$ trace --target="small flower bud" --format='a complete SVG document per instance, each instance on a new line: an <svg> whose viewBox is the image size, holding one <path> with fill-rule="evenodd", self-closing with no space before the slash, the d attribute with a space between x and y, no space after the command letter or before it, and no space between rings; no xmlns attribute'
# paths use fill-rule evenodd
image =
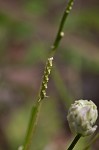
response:
<svg viewBox="0 0 99 150"><path fill-rule="evenodd" d="M81 134L82 136L86 136L90 135L94 133L97 127L96 125L94 126L92 125L94 125L96 121L98 116L98 112L97 107L90 99L90 101L86 100L77 100L79 101L75 101L74 104L72 104L68 112L67 118L71 131L77 134Z"/></svg>

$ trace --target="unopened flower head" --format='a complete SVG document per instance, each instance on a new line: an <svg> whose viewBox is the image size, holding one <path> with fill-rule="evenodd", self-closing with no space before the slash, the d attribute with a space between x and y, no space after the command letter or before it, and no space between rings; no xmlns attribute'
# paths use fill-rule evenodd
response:
<svg viewBox="0 0 99 150"><path fill-rule="evenodd" d="M94 125L96 121L98 116L98 112L97 107L90 99L90 101L86 100L77 100L79 101L75 101L74 104L72 104L68 112L67 118L71 131L77 134L81 134L82 136L86 136L90 135L94 133L97 127L97 125L94 126Z"/></svg>

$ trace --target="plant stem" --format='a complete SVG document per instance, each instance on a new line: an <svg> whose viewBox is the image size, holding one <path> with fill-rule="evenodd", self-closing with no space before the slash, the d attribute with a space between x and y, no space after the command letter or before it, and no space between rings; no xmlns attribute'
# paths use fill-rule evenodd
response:
<svg viewBox="0 0 99 150"><path fill-rule="evenodd" d="M37 102L37 104L35 104L32 108L31 112L31 116L28 127L27 133L25 138L25 142L23 146L23 149L21 150L28 150L30 147L32 139L32 137L35 127L36 126L38 117L39 111L41 105L42 104Z"/></svg>
<svg viewBox="0 0 99 150"><path fill-rule="evenodd" d="M98 138L99 140L99 133L97 133L88 144L83 150L87 150L93 143L94 145L94 143Z"/></svg>
<svg viewBox="0 0 99 150"><path fill-rule="evenodd" d="M72 150L75 146L77 142L78 142L81 137L81 134L77 134L77 135L74 139L71 144L67 150Z"/></svg>
<svg viewBox="0 0 99 150"><path fill-rule="evenodd" d="M35 104L35 106L33 106L31 114L31 116L27 132L25 140L23 147L23 150L29 150L31 144L31 140L33 135L33 132L37 123L38 116L41 104L42 104L42 100L47 97L46 95L46 91L49 79L50 73L52 68L53 62L53 58L57 49L57 48L59 45L61 39L64 35L64 32L62 31L67 17L70 12L71 8L72 10L73 2L75 0L69 0L69 1L65 10L62 18L60 24L59 29L54 42L51 48L51 50L49 54L48 58L46 62L45 68L42 81L41 84L40 90L38 96L37 100Z"/></svg>
<svg viewBox="0 0 99 150"><path fill-rule="evenodd" d="M66 107L67 110L73 102L73 98L66 87L66 86L63 81L61 77L61 75L58 69L54 63L54 66L52 72L52 78L56 87L57 90L61 98L61 99Z"/></svg>
<svg viewBox="0 0 99 150"><path fill-rule="evenodd" d="M63 14L59 28L54 42L52 48L51 53L53 54L51 55L55 55L52 53L55 53L56 49L58 46L62 37L64 36L64 32L62 31L66 20L72 8L74 1L75 0L69 0L66 8L65 9L64 13Z"/></svg>

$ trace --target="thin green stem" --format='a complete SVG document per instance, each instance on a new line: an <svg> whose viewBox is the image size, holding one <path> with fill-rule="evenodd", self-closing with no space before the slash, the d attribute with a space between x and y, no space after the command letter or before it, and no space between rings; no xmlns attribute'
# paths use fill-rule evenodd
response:
<svg viewBox="0 0 99 150"><path fill-rule="evenodd" d="M54 42L53 43L51 53L51 55L54 55L55 52L57 47L58 47L61 39L64 35L63 29L64 27L65 22L72 8L74 1L75 0L69 0L64 12L62 17L58 31Z"/></svg>
<svg viewBox="0 0 99 150"><path fill-rule="evenodd" d="M31 144L32 138L32 136L34 132L35 127L37 123L37 119L39 114L39 110L41 105L42 104L37 102L37 104L35 104L32 108L31 112L31 116L28 127L27 133L25 138L25 142L23 146L23 149L21 150L28 150Z"/></svg>
<svg viewBox="0 0 99 150"><path fill-rule="evenodd" d="M23 147L23 150L29 150L29 149L31 145L31 140L34 132L33 132L37 123L38 116L41 104L42 104L42 100L47 97L46 95L46 91L48 84L50 73L52 69L53 62L53 58L57 49L57 48L59 45L60 41L64 35L63 28L67 17L70 12L70 11L72 8L74 0L69 0L69 1L65 10L62 18L60 24L59 29L54 42L53 43L52 47L47 60L46 63L43 76L40 89L37 100L35 104L35 107L34 105L31 112L31 116L27 132L25 140Z"/></svg>
<svg viewBox="0 0 99 150"><path fill-rule="evenodd" d="M83 150L87 150L93 143L94 145L94 143L98 138L99 140L99 133L97 133L88 144Z"/></svg>
<svg viewBox="0 0 99 150"><path fill-rule="evenodd" d="M66 87L66 86L63 81L60 73L58 70L58 69L54 63L54 66L52 72L52 77L57 90L58 90L59 96L60 94L61 100L62 100L66 107L67 110L73 102L73 98L70 94L67 88Z"/></svg>
<svg viewBox="0 0 99 150"><path fill-rule="evenodd" d="M77 142L78 142L81 137L81 134L78 134L74 139L71 144L67 150L72 150L75 146Z"/></svg>

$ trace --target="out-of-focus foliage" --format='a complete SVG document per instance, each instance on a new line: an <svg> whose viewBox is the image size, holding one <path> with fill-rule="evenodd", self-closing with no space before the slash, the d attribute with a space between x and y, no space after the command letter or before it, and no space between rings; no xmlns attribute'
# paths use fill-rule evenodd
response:
<svg viewBox="0 0 99 150"><path fill-rule="evenodd" d="M44 70L43 65L58 28L58 25L63 12L64 6L66 1L54 0L47 1L45 0L41 1L37 0L21 1L9 1L9 3L5 0L0 1L0 84L0 113L1 117L0 122L0 133L2 130L2 139L0 142L0 146L2 150L14 150L23 143L26 130L28 123L30 112L34 98L36 95L39 88L41 78L43 70ZM99 95L95 92L98 91L98 82L97 78L99 75L99 45L98 41L99 37L99 10L98 5L96 5L97 0L91 0L88 6L85 0L80 0L75 2L73 10L67 20L65 27L65 35L58 50L55 61L56 68L60 70L53 71L53 73L49 84L48 93L48 97L50 94L50 98L45 101L42 108L38 125L35 134L33 141L33 146L35 150L45 150L49 147L50 143L57 145L61 149L63 148L59 145L68 145L70 139L71 139L66 121L66 111L72 100L85 97L92 98L96 100L95 102L99 105L97 100ZM76 146L75 150L79 150L79 146L83 148L86 144L86 140L82 139L78 144L78 149ZM87 78L91 85L85 84ZM10 148L5 148L4 145L5 145ZM81 95L79 94L79 90L81 91ZM84 93L84 89L85 91L90 91ZM92 89L96 89L97 86L97 91ZM91 93L95 93L92 96ZM65 141L64 138L64 133L65 135ZM94 2L94 6L92 5Z"/></svg>

